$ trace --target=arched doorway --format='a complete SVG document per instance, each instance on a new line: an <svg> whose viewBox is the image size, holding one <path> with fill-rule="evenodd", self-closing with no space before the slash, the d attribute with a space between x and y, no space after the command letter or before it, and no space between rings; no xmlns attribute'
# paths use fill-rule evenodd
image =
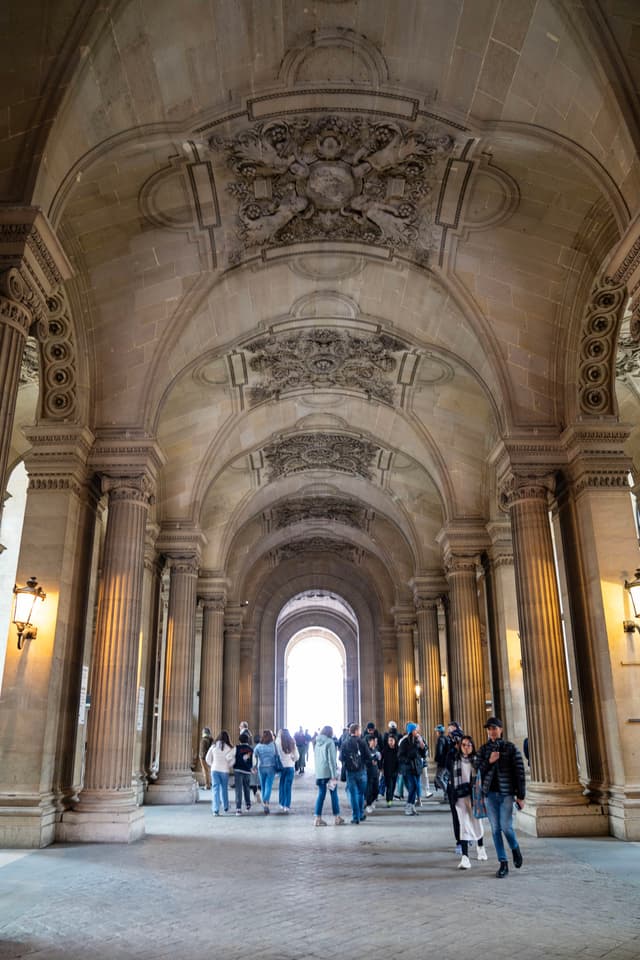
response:
<svg viewBox="0 0 640 960"><path fill-rule="evenodd" d="M285 713L286 725L292 733L301 726L312 734L328 723L338 736L345 724L346 692L345 688L346 670L346 651L343 643L334 632L325 628L313 626L303 629L291 639L285 652Z"/></svg>

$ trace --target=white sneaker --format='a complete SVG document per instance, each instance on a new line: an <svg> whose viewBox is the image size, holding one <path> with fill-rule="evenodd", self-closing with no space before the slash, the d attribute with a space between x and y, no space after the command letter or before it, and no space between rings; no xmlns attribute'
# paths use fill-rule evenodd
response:
<svg viewBox="0 0 640 960"><path fill-rule="evenodd" d="M365 811L367 814L371 814L373 811L373 807L370 805L365 807Z"/></svg>
<svg viewBox="0 0 640 960"><path fill-rule="evenodd" d="M487 861L488 857L486 850L484 846L478 846L477 851L477 859L480 861Z"/></svg>
<svg viewBox="0 0 640 960"><path fill-rule="evenodd" d="M425 795L425 798L430 798L434 795L432 791L428 791Z"/></svg>
<svg viewBox="0 0 640 960"><path fill-rule="evenodd" d="M410 816L414 816L416 815L416 811L412 804L406 804L405 807L405 815Z"/></svg>
<svg viewBox="0 0 640 960"><path fill-rule="evenodd" d="M470 860L468 856L463 855L458 865L458 869L462 869L466 870L471 868L471 864Z"/></svg>

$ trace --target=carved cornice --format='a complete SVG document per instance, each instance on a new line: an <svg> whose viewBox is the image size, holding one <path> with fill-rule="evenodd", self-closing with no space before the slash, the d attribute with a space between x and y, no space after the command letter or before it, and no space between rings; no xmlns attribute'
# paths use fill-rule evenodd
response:
<svg viewBox="0 0 640 960"><path fill-rule="evenodd" d="M199 557L196 553L183 555L173 554L168 556L168 563L171 573L171 577L177 576L184 577L195 577L198 575L199 563Z"/></svg>
<svg viewBox="0 0 640 960"><path fill-rule="evenodd" d="M372 468L374 459L382 448L367 440L343 434L323 433L300 433L283 438L264 448L264 457L269 467L271 480L309 470L329 470L369 479L373 478Z"/></svg>
<svg viewBox="0 0 640 960"><path fill-rule="evenodd" d="M444 565L446 577L448 578L461 574L466 575L472 575L476 577L479 566L479 557L476 555L466 555L449 552L445 558Z"/></svg>
<svg viewBox="0 0 640 960"><path fill-rule="evenodd" d="M226 596L223 593L218 595L200 595L199 600L203 610L216 612L217 613L224 613L227 602Z"/></svg>
<svg viewBox="0 0 640 960"><path fill-rule="evenodd" d="M177 559L186 556L194 556L200 559L202 549L206 542L206 538L200 529L185 523L176 522L174 523L167 523L162 526L156 545L157 549L170 560Z"/></svg>
<svg viewBox="0 0 640 960"><path fill-rule="evenodd" d="M144 472L154 484L159 472L166 460L159 446L155 440L137 431L117 430L101 430L96 439L90 458L90 465L101 475L118 477L137 476Z"/></svg>

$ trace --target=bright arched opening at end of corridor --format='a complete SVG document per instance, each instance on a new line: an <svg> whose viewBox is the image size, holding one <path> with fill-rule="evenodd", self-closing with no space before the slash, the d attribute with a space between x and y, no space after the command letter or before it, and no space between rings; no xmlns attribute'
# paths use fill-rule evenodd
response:
<svg viewBox="0 0 640 960"><path fill-rule="evenodd" d="M285 658L286 698L286 725L292 734L301 727L312 735L326 725L333 726L334 736L340 736L345 722L344 688L346 659L344 647L338 636L324 627L306 628L295 635L289 643Z"/></svg>

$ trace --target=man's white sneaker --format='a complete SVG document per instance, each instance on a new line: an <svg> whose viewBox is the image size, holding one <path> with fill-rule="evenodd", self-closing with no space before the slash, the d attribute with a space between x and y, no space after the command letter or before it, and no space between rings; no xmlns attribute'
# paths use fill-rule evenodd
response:
<svg viewBox="0 0 640 960"><path fill-rule="evenodd" d="M371 814L373 811L373 807L370 805L365 807L365 811L367 814Z"/></svg>
<svg viewBox="0 0 640 960"><path fill-rule="evenodd" d="M463 855L458 865L458 869L462 869L466 870L471 868L471 863L469 857L465 855Z"/></svg>
<svg viewBox="0 0 640 960"><path fill-rule="evenodd" d="M486 850L483 846L478 846L477 851L477 859L480 861L487 861L488 857Z"/></svg>

